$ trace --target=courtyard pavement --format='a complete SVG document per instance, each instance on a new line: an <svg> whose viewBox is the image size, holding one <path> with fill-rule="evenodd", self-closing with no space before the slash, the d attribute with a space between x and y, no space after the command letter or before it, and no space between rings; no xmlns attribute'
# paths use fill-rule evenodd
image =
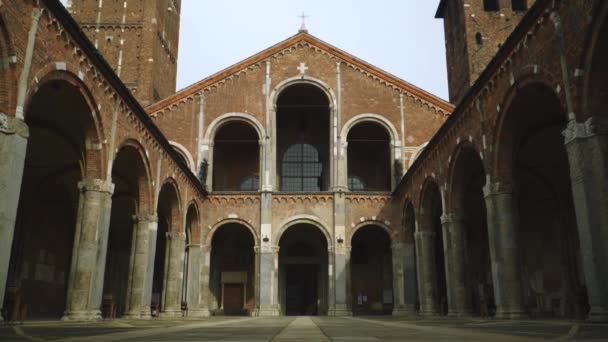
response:
<svg viewBox="0 0 608 342"><path fill-rule="evenodd" d="M608 341L608 324L596 324L556 320L536 320L514 321L484 320L466 318L438 318L430 319L411 317L370 316L368 317L287 317L265 318L235 317L213 317L202 320L167 320L157 319L146 321L119 320L84 323L53 321L30 321L19 324L0 324L0 341L177 341L218 341L229 342L286 341L290 342L303 341L497 341L528 341L551 340L588 341Z"/></svg>

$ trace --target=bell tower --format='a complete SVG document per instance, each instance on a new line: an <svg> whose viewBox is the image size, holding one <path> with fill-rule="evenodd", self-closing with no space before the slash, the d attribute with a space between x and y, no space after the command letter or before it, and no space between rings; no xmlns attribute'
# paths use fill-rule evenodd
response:
<svg viewBox="0 0 608 342"><path fill-rule="evenodd" d="M500 47L527 12L528 8L533 5L535 0L441 0L435 17L444 20L445 41L447 60L450 101L455 104L459 102L497 52Z"/></svg>
<svg viewBox="0 0 608 342"><path fill-rule="evenodd" d="M73 0L68 4L70 12L86 34L99 50L107 61L143 106L147 106L175 93L176 82L181 0Z"/></svg>

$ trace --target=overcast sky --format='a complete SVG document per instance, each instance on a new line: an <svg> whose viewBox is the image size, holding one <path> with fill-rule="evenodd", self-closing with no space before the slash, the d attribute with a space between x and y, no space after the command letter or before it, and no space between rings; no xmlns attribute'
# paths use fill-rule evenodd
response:
<svg viewBox="0 0 608 342"><path fill-rule="evenodd" d="M305 20L309 33L380 68L443 98L448 99L443 26L442 21L434 17L439 0L224 0L182 0L177 88L180 89L221 70L271 46L297 33L301 23L299 16L303 11L310 17Z"/></svg>

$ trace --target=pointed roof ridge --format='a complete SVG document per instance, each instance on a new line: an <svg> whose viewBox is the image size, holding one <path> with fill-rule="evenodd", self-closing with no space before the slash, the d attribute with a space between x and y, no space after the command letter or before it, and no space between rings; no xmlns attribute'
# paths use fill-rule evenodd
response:
<svg viewBox="0 0 608 342"><path fill-rule="evenodd" d="M430 103L447 113L451 113L454 107L451 103L390 73L381 69L342 50L312 35L306 31L299 31L299 32L278 43L255 54L243 60L206 77L178 91L172 95L153 104L147 107L146 111L150 114L165 108L175 102L192 95L252 65L263 61L273 56L282 50L302 42L306 42L335 56L340 60L348 64L352 64L360 69L377 77L412 95Z"/></svg>

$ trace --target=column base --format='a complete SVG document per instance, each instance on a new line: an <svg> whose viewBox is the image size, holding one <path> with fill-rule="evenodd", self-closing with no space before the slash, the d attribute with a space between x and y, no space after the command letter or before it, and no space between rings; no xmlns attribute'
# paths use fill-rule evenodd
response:
<svg viewBox="0 0 608 342"><path fill-rule="evenodd" d="M194 309L188 310L188 317L200 318L209 317L211 316L211 313L209 309L207 308L196 308L198 309Z"/></svg>
<svg viewBox="0 0 608 342"><path fill-rule="evenodd" d="M168 319L181 318L183 317L183 313L181 310L177 310L173 309L175 310L169 310L163 311L159 313L159 318L164 319Z"/></svg>
<svg viewBox="0 0 608 342"><path fill-rule="evenodd" d="M91 311L84 310L82 311L66 311L61 319L63 321L91 321L102 320L101 312L99 310L95 310Z"/></svg>
<svg viewBox="0 0 608 342"><path fill-rule="evenodd" d="M351 316L353 315L351 310L344 308L334 308L328 310L328 316Z"/></svg>
<svg viewBox="0 0 608 342"><path fill-rule="evenodd" d="M495 316L496 319L513 320L526 319L530 319L529 314L522 310L513 311L509 311L497 310Z"/></svg>
<svg viewBox="0 0 608 342"><path fill-rule="evenodd" d="M148 320L152 318L151 313L148 311L132 311L124 314L122 318L124 319L139 320Z"/></svg>
<svg viewBox="0 0 608 342"><path fill-rule="evenodd" d="M252 316L257 317L274 317L279 316L281 315L280 311L278 307L267 307L263 308L257 308L253 311Z"/></svg>
<svg viewBox="0 0 608 342"><path fill-rule="evenodd" d="M586 321L596 323L603 323L608 322L608 309L599 307L592 307L589 313L589 315Z"/></svg>

